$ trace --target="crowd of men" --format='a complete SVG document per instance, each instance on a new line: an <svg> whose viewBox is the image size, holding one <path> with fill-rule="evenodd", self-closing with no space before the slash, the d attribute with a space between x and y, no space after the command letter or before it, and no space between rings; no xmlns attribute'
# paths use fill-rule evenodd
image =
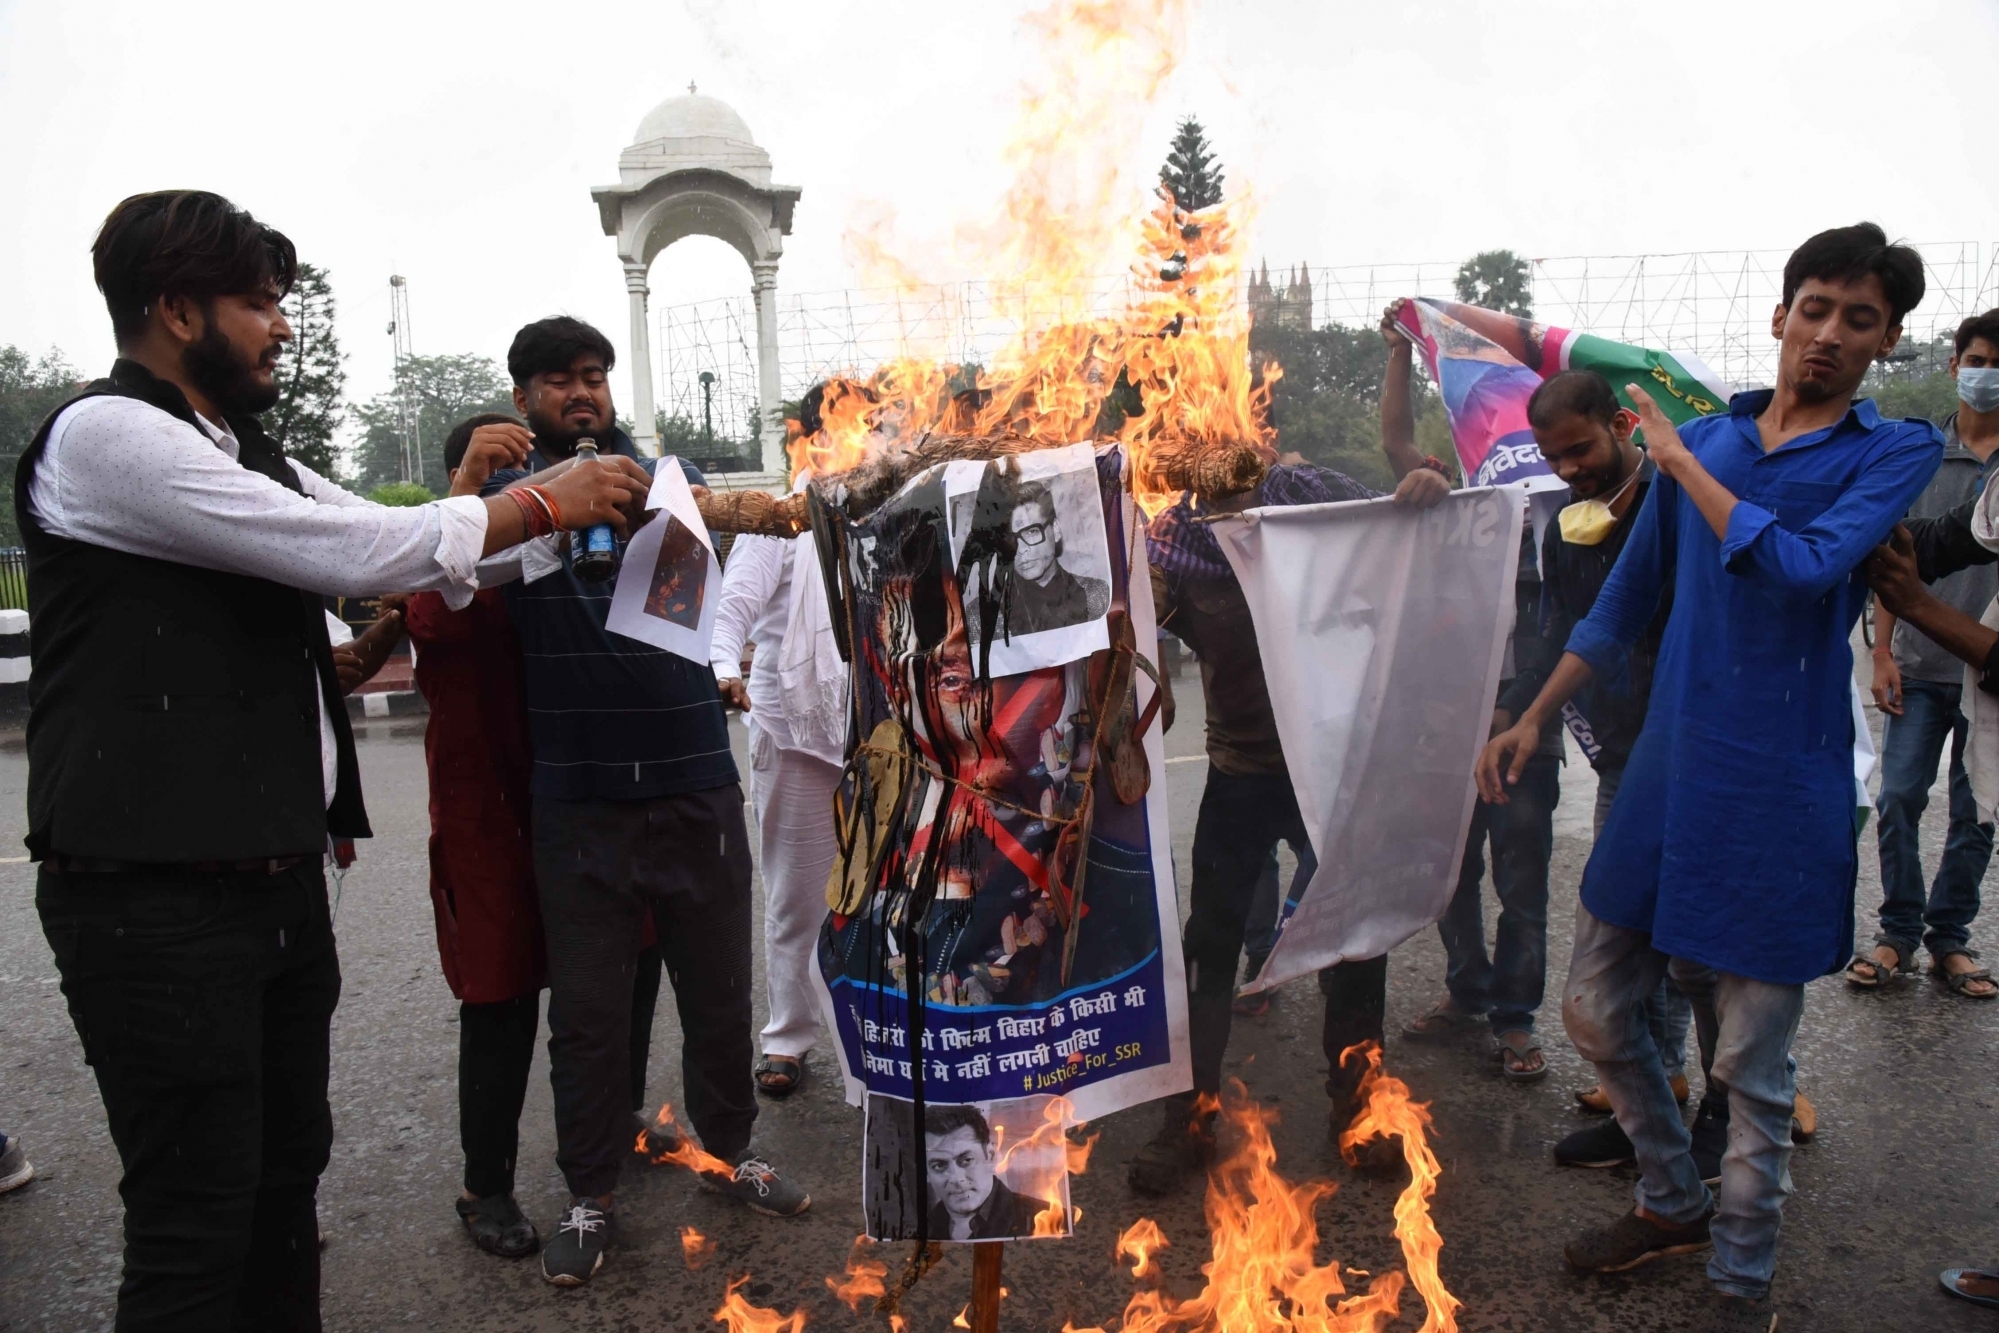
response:
<svg viewBox="0 0 1999 1333"><path fill-rule="evenodd" d="M52 415L21 459L14 499L27 553L34 629L28 847L40 864L36 903L124 1170L125 1250L119 1328L319 1327L316 1185L330 1153L329 1026L340 987L322 866L369 830L344 700L406 631L430 712L431 884L442 973L460 1005L461 1219L474 1245L578 1286L606 1261L626 1162L688 1157L678 1124L644 1117L647 1053L663 974L679 1011L687 1121L712 1159L702 1185L778 1218L803 1213L810 1195L752 1144L759 1104L799 1089L820 1022L811 966L845 740L821 571L797 541L744 536L727 560L711 663L699 665L607 630L611 585L578 575L566 534L642 523L653 467L615 423L609 341L574 318L527 324L508 351L516 413L472 417L446 443L451 495L415 509L370 505L286 457L259 425L288 330L279 306L297 271L291 242L217 195L182 190L131 197L108 217L92 250L119 352L111 373ZM1855 987L1890 988L1925 947L1942 985L1971 1001L1999 994L1967 943L1999 798L1999 506L1983 483L1999 444L1999 310L1964 323L1951 364L1963 405L1946 427L1884 418L1857 390L1924 293L1920 258L1867 223L1817 234L1791 256L1771 331L1782 347L1776 384L1675 428L1643 389L1576 370L1549 377L1527 407L1534 438L1570 495L1542 542L1523 541L1509 675L1496 698L1459 885L1442 922L1447 994L1403 1030L1411 1041L1489 1032L1505 1079L1530 1084L1549 1072L1535 1027L1546 981L1548 883L1565 723L1587 736L1598 796L1562 1005L1564 1029L1599 1077L1578 1099L1611 1118L1561 1141L1558 1163L1638 1166L1636 1206L1567 1245L1573 1268L1610 1274L1671 1254L1711 1250L1712 1326L1765 1329L1793 1136L1810 1128L1790 1057L1809 981L1841 970ZM1152 522L1147 547L1159 620L1200 659L1208 769L1194 836L1185 952L1193 1081L1127 1169L1136 1191L1180 1189L1209 1162L1239 964L1268 953L1279 843L1310 859L1244 595L1203 519L1208 510L1369 498L1360 482L1295 460L1226 505L1187 498ZM1875 945L1856 953L1853 632L1871 582L1880 599L1873 693L1887 717L1878 835L1884 893ZM1331 1129L1351 1119L1359 1071L1341 1053L1384 1034L1387 958L1345 962L1320 974ZM518 1129L545 988L558 1161L571 1198L547 1234L515 1202ZM926 1120L944 1225L969 1238L1003 1199L982 1117ZM1397 506L1422 510L1449 493L1451 468L1414 445L1410 345L1389 309L1382 425ZM752 1036L751 841L725 710L745 713L765 903L768 1024ZM1915 833L1947 734L1952 739L1950 838L1926 899ZM1067 573L1033 503L1014 513L1021 576L1048 586ZM335 643L321 599L392 591L381 620L353 643ZM1950 1270L1951 1294L1999 1305L1999 1275ZM1501 916L1489 956L1481 907L1487 844ZM0 1137L0 1190L30 1174L19 1144ZM1702 1083L1692 1126L1684 1040L1694 1030Z"/></svg>

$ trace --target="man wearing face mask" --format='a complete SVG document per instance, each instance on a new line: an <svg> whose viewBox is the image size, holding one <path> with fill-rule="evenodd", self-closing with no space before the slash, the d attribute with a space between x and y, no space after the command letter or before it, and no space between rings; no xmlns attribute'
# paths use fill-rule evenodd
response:
<svg viewBox="0 0 1999 1333"><path fill-rule="evenodd" d="M1999 997L1999 989L1969 946L1969 928L1979 908L1979 887L1992 855L1994 826L1980 822L1963 758L1967 737L1962 666L1950 652L1884 606L1877 607L1873 668L1873 697L1887 719L1882 752L1877 837L1884 894L1873 947L1855 956L1844 973L1853 986L1879 990L1912 969L1919 942L1930 952L1933 970L1956 995L1983 1001ZM1962 407L1944 423L1945 449L1942 467L1908 514L1912 522L1941 516L1981 494L1999 457L1999 309L1964 321L1956 331L1950 367ZM1917 832L1947 739L1950 745L1950 815L1946 842L1935 878L1925 893ZM1999 591L1999 577L1991 564L1977 564L1939 579L1930 591L1942 601L1976 619Z"/></svg>

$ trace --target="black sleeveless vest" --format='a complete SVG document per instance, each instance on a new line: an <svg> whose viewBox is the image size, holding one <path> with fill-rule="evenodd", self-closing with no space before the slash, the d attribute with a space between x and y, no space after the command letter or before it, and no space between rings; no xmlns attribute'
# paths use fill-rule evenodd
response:
<svg viewBox="0 0 1999 1333"><path fill-rule="evenodd" d="M27 846L37 860L53 853L151 863L244 860L321 853L328 836L369 837L349 721L337 682L320 597L268 580L133 555L49 534L29 511L30 484L55 420L69 403L48 418L18 463L13 502L26 553L31 645ZM199 429L180 389L121 358L107 377L75 397L120 396L142 400ZM253 416L231 416L225 421L240 443L240 464L296 492L302 488L280 449ZM338 783L330 808L323 789L317 706L326 708L338 745Z"/></svg>

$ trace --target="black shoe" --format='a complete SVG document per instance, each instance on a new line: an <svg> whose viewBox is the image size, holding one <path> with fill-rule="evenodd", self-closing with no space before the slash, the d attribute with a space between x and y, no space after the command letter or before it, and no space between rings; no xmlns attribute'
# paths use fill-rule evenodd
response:
<svg viewBox="0 0 1999 1333"><path fill-rule="evenodd" d="M1715 1291L1710 1317L1706 1326L1715 1333L1776 1333L1778 1320L1768 1296L1756 1299Z"/></svg>
<svg viewBox="0 0 1999 1333"><path fill-rule="evenodd" d="M1406 1165L1399 1139L1391 1135L1379 1135L1354 1144L1350 1150L1342 1149L1343 1157L1354 1171L1369 1175L1388 1175L1396 1173ZM1328 1118L1328 1135L1336 1147L1361 1108L1352 1099L1351 1094L1331 1094Z"/></svg>
<svg viewBox="0 0 1999 1333"><path fill-rule="evenodd" d="M796 1183L780 1177L762 1157L749 1149L737 1156L734 1176L726 1179L703 1172L699 1177L702 1190L733 1198L759 1213L775 1217L795 1217L807 1210L811 1202L809 1193Z"/></svg>
<svg viewBox="0 0 1999 1333"><path fill-rule="evenodd" d="M558 1220L554 1237L542 1250L542 1270L545 1280L558 1286L580 1286L592 1278L601 1267L615 1222L615 1213L590 1199L572 1198L567 1212Z"/></svg>
<svg viewBox="0 0 1999 1333"><path fill-rule="evenodd" d="M483 1251L505 1258L524 1257L539 1248L539 1234L522 1212L513 1196L509 1193L476 1200L460 1198L456 1201L456 1210L476 1246Z"/></svg>
<svg viewBox="0 0 1999 1333"><path fill-rule="evenodd" d="M1703 1098L1691 1127L1692 1157L1704 1183L1710 1187L1719 1186L1722 1170L1722 1160L1728 1148L1729 1118L1726 1100Z"/></svg>
<svg viewBox="0 0 1999 1333"><path fill-rule="evenodd" d="M1626 1271L1658 1258L1710 1249L1711 1209L1694 1222L1678 1226L1653 1222L1632 1211L1608 1227L1586 1232L1565 1246L1564 1257L1578 1272L1613 1273Z"/></svg>
<svg viewBox="0 0 1999 1333"><path fill-rule="evenodd" d="M1558 1142L1553 1151L1557 1165L1596 1169L1628 1165L1635 1162L1635 1152L1631 1142L1614 1118L1571 1133Z"/></svg>
<svg viewBox="0 0 1999 1333"><path fill-rule="evenodd" d="M1168 1098L1165 1120L1159 1132L1134 1155L1127 1167L1127 1182L1135 1192L1158 1196L1175 1192L1191 1177L1202 1173L1214 1156L1215 1146L1212 1118L1193 1115L1185 1098Z"/></svg>
<svg viewBox="0 0 1999 1333"><path fill-rule="evenodd" d="M648 1164L664 1164L670 1156L682 1148L684 1141L676 1124L663 1126L647 1121L635 1112L632 1118L635 1134L633 1155Z"/></svg>

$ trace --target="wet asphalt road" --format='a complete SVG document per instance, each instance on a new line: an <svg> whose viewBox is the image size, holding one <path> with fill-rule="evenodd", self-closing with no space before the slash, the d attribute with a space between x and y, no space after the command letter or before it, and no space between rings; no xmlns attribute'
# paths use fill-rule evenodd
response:
<svg viewBox="0 0 1999 1333"><path fill-rule="evenodd" d="M620 1238L601 1277L578 1292L546 1287L534 1261L504 1262L473 1251L450 1208L459 1174L455 1097L456 1007L438 973L425 880L425 787L420 740L376 729L361 749L376 837L345 884L337 922L346 987L333 1034L336 1142L319 1200L326 1233L324 1304L328 1329L708 1329L729 1278L751 1273L746 1293L763 1306L807 1309L811 1329L885 1328L880 1316L853 1316L826 1291L824 1275L839 1272L859 1224L859 1118L841 1099L831 1058L815 1054L811 1086L785 1104L765 1103L757 1137L773 1161L809 1184L815 1205L801 1220L763 1220L700 1192L684 1173L634 1168L620 1191ZM1855 993L1832 978L1811 986L1798 1052L1802 1084L1821 1110L1820 1138L1796 1153L1775 1290L1784 1330L1999 1329L1999 1318L1938 1293L1938 1268L1999 1258L1999 1170L1975 1148L1992 1132L1999 1004L1972 1006L1924 980L1889 996ZM1434 1210L1445 1244L1441 1266L1466 1330L1700 1330L1711 1326L1701 1259L1673 1259L1618 1279L1581 1279L1564 1271L1559 1248L1578 1227L1607 1221L1630 1206L1632 1173L1559 1170L1548 1162L1552 1142L1583 1123L1570 1090L1593 1081L1563 1037L1553 1002L1542 1012L1552 1076L1530 1088L1504 1084L1486 1038L1444 1048L1408 1045L1394 1034L1440 993L1444 957L1432 931L1396 951L1390 976L1388 1065L1432 1105L1443 1175ZM0 863L0 1127L21 1135L41 1177L0 1201L0 1330L108 1328L119 1267L117 1165L32 906L33 868ZM1122 1164L1154 1126L1154 1112L1140 1108L1107 1119L1091 1169L1073 1188L1084 1215L1073 1240L1010 1247L1002 1328L1024 1331L1112 1323L1131 1286L1110 1255L1117 1230L1141 1213L1155 1216L1174 1243L1164 1264L1175 1291L1196 1290L1207 1257L1198 1189L1162 1203L1135 1199L1123 1183ZM1274 1134L1284 1172L1341 1182L1319 1211L1322 1257L1375 1273L1400 1263L1390 1214L1399 1183L1349 1177L1326 1140L1316 989L1308 978L1286 985L1269 1017L1238 1023L1230 1064L1282 1119ZM1565 780L1550 900L1551 977L1564 972L1576 884L1587 852L1593 777L1573 762ZM523 1125L519 1199L545 1232L562 1205L543 1055L538 1057ZM1202 779L1198 687L1183 675L1181 723L1167 740L1175 848L1185 867ZM970 1255L955 1246L904 1307L918 1333L947 1329L969 1293ZM0 848L18 853L25 760L0 752ZM653 1097L678 1101L677 1024L664 995L654 1039ZM1871 828L1862 844L1861 937L1870 937L1878 889ZM677 1232L688 1224L717 1239L719 1250L696 1272L683 1261ZM1925 822L1931 865L1942 837L1941 800ZM1421 1305L1406 1292L1400 1329L1418 1328ZM1991 947L1994 913L1985 916L1973 943Z"/></svg>

